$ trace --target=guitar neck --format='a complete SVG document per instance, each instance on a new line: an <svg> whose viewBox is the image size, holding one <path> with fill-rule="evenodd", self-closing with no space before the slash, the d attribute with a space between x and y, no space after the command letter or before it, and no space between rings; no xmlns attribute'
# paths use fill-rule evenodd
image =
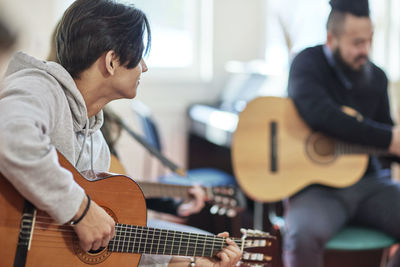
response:
<svg viewBox="0 0 400 267"><path fill-rule="evenodd" d="M146 198L150 198L171 197L176 197L186 199L192 198L189 192L190 187L192 186L179 185L167 184L147 182L140 182L140 187L141 187ZM210 197L211 191L206 189L208 188L202 188L206 190L206 192L207 196Z"/></svg>
<svg viewBox="0 0 400 267"><path fill-rule="evenodd" d="M373 147L366 147L366 146L350 144L341 142L337 142L336 145L336 153L340 155L341 154L366 154L380 156L386 156L390 155L386 150Z"/></svg>
<svg viewBox="0 0 400 267"><path fill-rule="evenodd" d="M136 226L124 224L116 224L116 235L110 242L108 246L109 250L114 252L141 253L149 254L166 255L191 256L200 256L211 257L213 256L227 246L225 238L209 235L182 232L170 230L151 228L143 226ZM241 239L233 239L240 247L242 242Z"/></svg>

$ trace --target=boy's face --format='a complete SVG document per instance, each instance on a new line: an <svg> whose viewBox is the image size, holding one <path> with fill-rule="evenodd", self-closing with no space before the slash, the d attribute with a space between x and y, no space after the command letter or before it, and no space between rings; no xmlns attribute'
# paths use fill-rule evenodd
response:
<svg viewBox="0 0 400 267"><path fill-rule="evenodd" d="M135 97L137 92L137 89L140 83L141 74L148 70L147 66L143 59L142 59L136 67L129 69L124 66L119 65L116 67L115 74L113 78L113 82L112 84L113 88L118 95L122 98L127 98L131 99Z"/></svg>

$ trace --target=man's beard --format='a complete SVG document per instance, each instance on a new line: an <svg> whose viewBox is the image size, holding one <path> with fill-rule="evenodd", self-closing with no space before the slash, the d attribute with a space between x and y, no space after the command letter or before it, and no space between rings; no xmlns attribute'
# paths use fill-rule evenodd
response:
<svg viewBox="0 0 400 267"><path fill-rule="evenodd" d="M339 47L337 47L333 52L333 54L335 61L340 67L344 72L349 73L360 73L364 72L364 68L366 67L367 63L366 63L362 65L357 69L356 69L352 66L343 60L342 54ZM367 59L369 58L363 55L360 55L353 61L356 62L360 60L363 59L369 60Z"/></svg>
<svg viewBox="0 0 400 267"><path fill-rule="evenodd" d="M356 58L356 62L357 61L361 59L367 59L367 62L359 67L360 68L356 69L344 61L339 48L336 48L333 53L334 58L337 65L344 73L355 85L356 86L361 88L367 86L370 80L371 70L371 64L369 64L368 57L364 56L360 56Z"/></svg>

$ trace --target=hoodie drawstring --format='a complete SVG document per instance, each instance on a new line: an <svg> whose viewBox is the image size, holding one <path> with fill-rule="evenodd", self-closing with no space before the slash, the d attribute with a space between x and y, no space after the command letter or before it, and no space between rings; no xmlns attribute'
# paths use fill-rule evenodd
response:
<svg viewBox="0 0 400 267"><path fill-rule="evenodd" d="M85 127L84 138L82 146L77 160L75 164L75 167L77 167L80 161L84 150L86 145L86 142L89 130L89 119L87 118L86 126ZM91 169L93 172L93 138L94 137L90 136L91 140L91 156L90 154L91 162Z"/></svg>
<svg viewBox="0 0 400 267"><path fill-rule="evenodd" d="M90 136L91 142L91 171L94 172L94 168L93 165L94 167L93 158L93 135Z"/></svg>

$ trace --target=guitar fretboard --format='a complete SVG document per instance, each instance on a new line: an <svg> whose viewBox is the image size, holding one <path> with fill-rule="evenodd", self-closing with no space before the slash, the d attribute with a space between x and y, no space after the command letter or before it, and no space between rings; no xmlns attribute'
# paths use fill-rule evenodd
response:
<svg viewBox="0 0 400 267"><path fill-rule="evenodd" d="M146 182L140 182L140 187L141 187L146 198L155 197L177 197L186 199L190 198L190 195L188 190L192 187L188 186L180 185L165 184Z"/></svg>
<svg viewBox="0 0 400 267"><path fill-rule="evenodd" d="M365 154L381 156L389 155L389 153L385 150L373 147L369 147L360 145L357 145L340 142L336 142L335 152L340 155L341 154Z"/></svg>
<svg viewBox="0 0 400 267"><path fill-rule="evenodd" d="M201 256L212 257L226 246L227 246L225 238L209 235L182 232L178 231L151 228L143 226L137 226L122 224L116 224L116 235L110 242L108 246L108 250L115 252L140 253L148 254L169 255L192 256ZM241 240L234 240L240 246Z"/></svg>

